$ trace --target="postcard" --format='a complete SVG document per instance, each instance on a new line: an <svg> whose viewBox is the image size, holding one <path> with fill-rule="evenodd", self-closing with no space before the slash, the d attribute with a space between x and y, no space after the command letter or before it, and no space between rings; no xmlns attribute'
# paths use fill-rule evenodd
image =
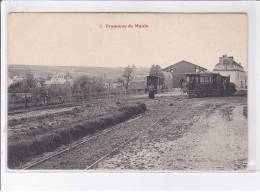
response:
<svg viewBox="0 0 260 194"><path fill-rule="evenodd" d="M9 13L8 18L7 58L8 62L8 96L7 161L9 170L58 170L139 171L246 171L248 164L248 114L247 110L248 66L248 42L247 13L226 14L222 13L106 13Z"/></svg>

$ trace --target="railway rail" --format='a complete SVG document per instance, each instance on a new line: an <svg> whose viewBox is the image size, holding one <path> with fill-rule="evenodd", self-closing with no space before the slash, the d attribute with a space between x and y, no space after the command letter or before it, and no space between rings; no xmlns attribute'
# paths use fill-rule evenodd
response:
<svg viewBox="0 0 260 194"><path fill-rule="evenodd" d="M28 170L37 167L37 165L41 165L41 163L43 163L54 158L74 149L84 144L101 136L103 136L115 130L133 123L133 122L138 121L146 115L144 114L133 118L123 123L121 123L113 127L108 129L109 130L104 130L96 135L92 136L81 141L67 148L57 152L54 154L40 160L27 165L26 166L21 169L23 170ZM162 120L168 117L173 111L171 111L171 112L159 119L155 122L150 125L149 125L138 132L134 134L128 138L123 142L112 150L96 160L89 165L87 165L85 169L87 170L92 168L93 167L98 163L115 152L134 139L140 135L140 134L145 132L145 130L154 126Z"/></svg>
<svg viewBox="0 0 260 194"><path fill-rule="evenodd" d="M104 135L108 133L117 129L123 125L125 123L121 123L107 130L105 130L96 135L92 136L81 141L80 142L68 147L69 148L67 148L55 153L55 154L49 156L33 163L25 166L25 167L22 168L22 170L26 170L31 168L46 161L64 153L85 143L100 136ZM129 121L128 123L130 123L134 121L139 118L143 117L145 115L140 115L130 120Z"/></svg>
<svg viewBox="0 0 260 194"><path fill-rule="evenodd" d="M161 121L168 117L173 111L171 111L171 112L161 118L155 122L151 125L143 129L139 132L134 135L129 139L128 139L115 148L110 152L100 158L93 163L87 166L85 170L89 170L90 169L103 160L118 150L131 141L136 138L142 133L144 133L147 129L152 127L154 126Z"/></svg>

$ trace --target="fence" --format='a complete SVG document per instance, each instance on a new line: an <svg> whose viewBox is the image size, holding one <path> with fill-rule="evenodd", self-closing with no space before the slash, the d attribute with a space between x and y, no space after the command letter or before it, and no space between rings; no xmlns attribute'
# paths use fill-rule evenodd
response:
<svg viewBox="0 0 260 194"><path fill-rule="evenodd" d="M56 105L60 104L77 103L81 102L79 103L85 102L101 104L113 102L124 101L128 100L139 94L134 94L122 92L112 92L114 93L106 92L101 92L99 93L86 94L80 93L75 93L71 95L62 95L53 97L46 95L38 96L34 96L30 93L9 93L8 96L8 107L9 111L19 109L24 109L34 107L40 107Z"/></svg>

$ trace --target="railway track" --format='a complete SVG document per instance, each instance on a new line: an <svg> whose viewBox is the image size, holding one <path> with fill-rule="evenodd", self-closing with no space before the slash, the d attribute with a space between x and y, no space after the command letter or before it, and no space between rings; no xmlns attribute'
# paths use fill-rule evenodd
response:
<svg viewBox="0 0 260 194"><path fill-rule="evenodd" d="M31 164L27 165L26 166L22 168L22 170L26 170L38 165L48 160L58 156L83 144L89 141L99 137L100 136L104 135L117 129L123 125L126 125L123 123L120 124L107 130L105 130L94 136L92 136L81 141L80 142L73 145L56 153L49 156ZM134 118L129 120L127 124L128 124L144 116L145 115L140 115Z"/></svg>
<svg viewBox="0 0 260 194"><path fill-rule="evenodd" d="M136 138L141 134L145 132L146 130L154 126L161 121L168 117L173 111L171 111L171 112L161 118L155 122L151 125L143 129L139 132L135 134L128 139L112 150L112 151L101 157L97 160L91 164L87 166L85 170L89 170L90 169L103 160L112 154L117 151L125 145L131 141Z"/></svg>
<svg viewBox="0 0 260 194"><path fill-rule="evenodd" d="M123 123L119 124L114 127L110 128L99 133L98 134L85 139L67 148L53 154L42 159L27 165L21 169L24 170L35 169L35 167L40 166L41 166L41 163L48 162L48 160L55 159L53 158L60 156L60 158L62 154L66 154L66 152L71 151L76 148L81 146L92 140L94 140L101 136L104 136L116 130L117 129L133 124L135 122L139 122L140 119L148 115L143 114L133 118ZM123 142L112 150L108 152L101 157L100 157L89 165L87 165L85 169L90 169L95 166L95 165L109 156L113 153L118 150L131 141L137 137L147 129L152 127L162 120L169 116L173 111L170 112L170 113L157 120L157 121L149 125L136 133L135 133L128 138Z"/></svg>

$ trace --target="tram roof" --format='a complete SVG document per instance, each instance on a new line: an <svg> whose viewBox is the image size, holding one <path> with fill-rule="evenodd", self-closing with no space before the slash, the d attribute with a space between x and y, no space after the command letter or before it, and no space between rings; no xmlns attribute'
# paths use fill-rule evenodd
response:
<svg viewBox="0 0 260 194"><path fill-rule="evenodd" d="M153 77L162 78L164 77L150 75L145 77Z"/></svg>
<svg viewBox="0 0 260 194"><path fill-rule="evenodd" d="M219 73L207 72L192 72L188 73L184 73L184 75L221 75Z"/></svg>

